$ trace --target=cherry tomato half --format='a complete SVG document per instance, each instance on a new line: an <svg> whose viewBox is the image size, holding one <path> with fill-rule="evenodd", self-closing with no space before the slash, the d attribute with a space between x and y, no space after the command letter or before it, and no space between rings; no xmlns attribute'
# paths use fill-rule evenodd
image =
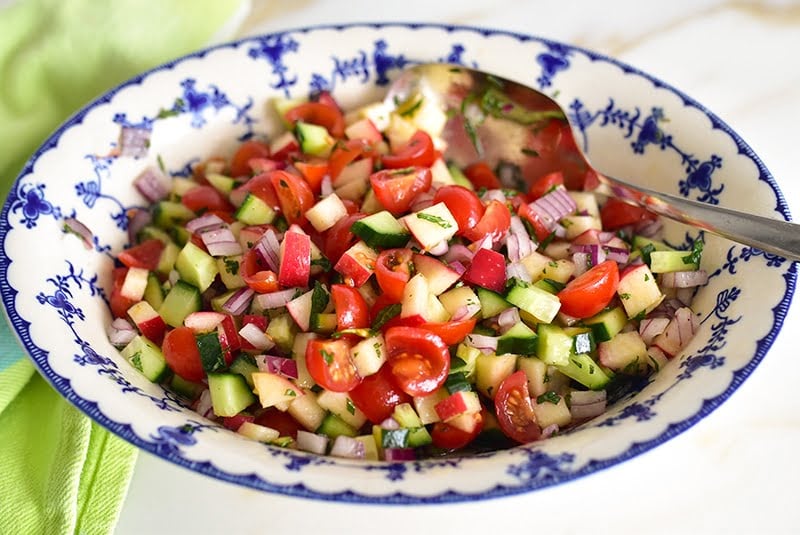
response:
<svg viewBox="0 0 800 535"><path fill-rule="evenodd" d="M121 295L121 290L128 272L128 267L118 267L113 270L113 284L110 299L110 306L113 316L123 318L127 317L127 310L137 302Z"/></svg>
<svg viewBox="0 0 800 535"><path fill-rule="evenodd" d="M428 330L417 327L398 326L388 329L385 334L385 340L387 351L387 361L400 387L408 394L414 396L421 396L430 394L443 385L449 372L450 364L450 359L448 347L439 336Z"/></svg>
<svg viewBox="0 0 800 535"><path fill-rule="evenodd" d="M536 420L528 390L527 378L524 372L520 370L508 376L501 382L495 397L495 409L500 427L504 434L519 443L526 443L538 440L541 435L541 430Z"/></svg>
<svg viewBox="0 0 800 535"><path fill-rule="evenodd" d="M306 353L306 363L309 373L316 383L327 390L338 392L348 392L358 385L361 380L350 354L350 347L346 340L312 340L307 344Z"/></svg>
<svg viewBox="0 0 800 535"><path fill-rule="evenodd" d="M467 335L471 333L477 322L476 318L457 320L438 323L427 322L420 325L420 328L428 330L440 337L445 344L450 345L458 344L465 339Z"/></svg>
<svg viewBox="0 0 800 535"><path fill-rule="evenodd" d="M231 160L230 167L232 177L249 176L253 170L250 164L251 159L269 158L270 154L268 146L261 142L256 140L248 140L241 145L234 154Z"/></svg>
<svg viewBox="0 0 800 535"><path fill-rule="evenodd" d="M200 185L187 190L181 198L181 203L194 212L221 211L229 211L233 210L233 206L227 198L215 188L209 185Z"/></svg>
<svg viewBox="0 0 800 535"><path fill-rule="evenodd" d="M337 329L340 330L362 328L367 328L370 326L369 317L369 307L364 298L358 290L352 287L341 284L333 284L331 287L331 296L337 316Z"/></svg>
<svg viewBox="0 0 800 535"><path fill-rule="evenodd" d="M643 208L629 204L624 201L612 197L607 200L600 212L601 219L604 230L615 230L629 225L633 225L644 222L651 222L657 220L657 215Z"/></svg>
<svg viewBox="0 0 800 535"><path fill-rule="evenodd" d="M367 216L361 212L356 212L341 219L332 227L324 233L321 244L320 245L326 258L334 265L336 264L344 252L354 245L359 239L351 231L352 224L357 221Z"/></svg>
<svg viewBox="0 0 800 535"><path fill-rule="evenodd" d="M279 170L270 172L270 180L278 198L282 212L284 216L290 224L296 223L301 224L305 221L305 212L314 205L314 195L308 183L301 178L284 171Z"/></svg>
<svg viewBox="0 0 800 535"><path fill-rule="evenodd" d="M240 272L245 283L251 288L259 293L270 293L278 290L279 286L277 274L273 271L269 269L268 265L263 261L254 247L248 251L244 256L240 264Z"/></svg>
<svg viewBox="0 0 800 535"><path fill-rule="evenodd" d="M474 192L462 186L454 185L440 187L434 196L433 203L443 202L456 220L459 228L458 235L462 235L470 229L476 226L482 217L485 211L483 204Z"/></svg>
<svg viewBox="0 0 800 535"><path fill-rule="evenodd" d="M607 306L616 293L619 283L619 271L616 261L608 260L593 267L567 284L565 288L557 294L561 302L561 311L570 316L581 319L593 316Z"/></svg>
<svg viewBox="0 0 800 535"><path fill-rule="evenodd" d="M497 189L501 187L501 184L498 178L492 169L486 163L481 161L472 164L464 169L464 173L476 189L484 188L489 189Z"/></svg>
<svg viewBox="0 0 800 535"><path fill-rule="evenodd" d="M424 131L418 129L405 144L392 151L392 154L384 155L382 161L385 168L393 169L397 169L415 166L430 167L436 159L436 155L431 137Z"/></svg>
<svg viewBox="0 0 800 535"><path fill-rule="evenodd" d="M388 249L384 250L379 254L375 264L375 274L378 284L383 292L391 302L398 303L402 300L405 287L411 276L413 253L411 249L403 248L401 249Z"/></svg>
<svg viewBox="0 0 800 535"><path fill-rule="evenodd" d="M340 138L344 135L345 121L341 111L336 107L323 102L308 102L299 105L291 109L285 113L285 119L291 124L302 121L325 127L331 135L336 138Z"/></svg>
<svg viewBox="0 0 800 535"><path fill-rule="evenodd" d="M416 195L429 190L432 183L432 177L430 169L426 167L410 167L401 169L385 169L372 174L369 179L377 199L384 208L396 216L408 211Z"/></svg>
<svg viewBox="0 0 800 535"><path fill-rule="evenodd" d="M412 401L410 397L398 386L389 366L384 364L377 373L365 377L355 388L350 391L349 395L356 407L360 409L372 423L379 424L391 416L395 406Z"/></svg>
<svg viewBox="0 0 800 535"><path fill-rule="evenodd" d="M202 365L199 351L194 332L189 328L184 326L180 326L167 333L163 341L162 348L166 362L172 371L187 381L200 382L205 376L205 372Z"/></svg>
<svg viewBox="0 0 800 535"><path fill-rule="evenodd" d="M329 171L330 177L335 180L346 166L362 156L371 152L373 148L367 142L361 139L355 139L344 142L337 143L328 159Z"/></svg>
<svg viewBox="0 0 800 535"><path fill-rule="evenodd" d="M464 237L472 241L476 241L490 235L495 244L502 239L510 228L511 216L510 212L506 204L497 200L491 200L487 205L484 213L477 225L463 232Z"/></svg>
<svg viewBox="0 0 800 535"><path fill-rule="evenodd" d="M558 185L564 185L564 180L563 173L559 171L548 173L540 177L531 184L528 193L528 200L532 202L548 193L553 188Z"/></svg>
<svg viewBox="0 0 800 535"><path fill-rule="evenodd" d="M123 251L119 254L118 258L120 262L128 267L138 267L153 271L157 269L161 255L165 247L164 243L157 239L148 239L137 245Z"/></svg>

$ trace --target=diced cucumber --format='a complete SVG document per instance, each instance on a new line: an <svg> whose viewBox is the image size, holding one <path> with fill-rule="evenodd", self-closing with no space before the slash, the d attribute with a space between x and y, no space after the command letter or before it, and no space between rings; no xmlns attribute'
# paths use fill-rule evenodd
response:
<svg viewBox="0 0 800 535"><path fill-rule="evenodd" d="M468 379L465 372L459 371L449 373L445 381L444 386L450 394L461 391L472 391L472 384Z"/></svg>
<svg viewBox="0 0 800 535"><path fill-rule="evenodd" d="M366 416L361 410L357 408L346 392L335 392L327 390L323 390L318 396L317 401L320 406L335 415L356 430L361 428L366 421Z"/></svg>
<svg viewBox="0 0 800 535"><path fill-rule="evenodd" d="M626 313L629 318L634 318L655 308L665 298L662 293L653 274L646 264L642 264L628 270L620 279L617 291Z"/></svg>
<svg viewBox="0 0 800 535"><path fill-rule="evenodd" d="M329 155L335 143L335 141L325 127L301 121L298 121L295 126L295 134L299 143L303 153L315 156L326 157Z"/></svg>
<svg viewBox="0 0 800 535"><path fill-rule="evenodd" d="M196 340L202 366L207 373L211 373L220 371L226 368L226 364L219 339L219 336L216 330L209 332L195 335Z"/></svg>
<svg viewBox="0 0 800 535"><path fill-rule="evenodd" d="M252 377L252 373L256 372L259 370L253 357L245 353L241 353L230 365L229 370L232 373L237 373L243 376L251 388L254 386Z"/></svg>
<svg viewBox="0 0 800 535"><path fill-rule="evenodd" d="M426 396L413 397L414 406L422 424L425 425L441 421L435 409L435 405L446 398L451 394L446 389L440 388L431 394Z"/></svg>
<svg viewBox="0 0 800 535"><path fill-rule="evenodd" d="M498 338L497 349L496 353L499 355L509 353L520 355L530 355L536 353L538 344L536 333L529 327L524 322L520 321L511 327L511 328Z"/></svg>
<svg viewBox="0 0 800 535"><path fill-rule="evenodd" d="M594 338L597 342L603 342L611 339L624 328L628 321L628 319L622 307L615 307L610 309L602 311L591 318L585 319L583 323L589 326L592 330Z"/></svg>
<svg viewBox="0 0 800 535"><path fill-rule="evenodd" d="M448 165L448 169L452 178L453 182L457 185L464 187L470 190L474 190L474 187L471 182L464 174L458 166L453 164Z"/></svg>
<svg viewBox="0 0 800 535"><path fill-rule="evenodd" d="M476 293L480 302L481 310L481 316L484 318L494 317L512 306L502 295L482 287L476 287Z"/></svg>
<svg viewBox="0 0 800 535"><path fill-rule="evenodd" d="M402 403L395 406L392 417L401 427L408 428L413 428L423 426L422 422L419 416L410 403Z"/></svg>
<svg viewBox="0 0 800 535"><path fill-rule="evenodd" d="M206 173L205 177L212 186L220 192L226 195L229 195L236 185L236 181L231 177L217 173Z"/></svg>
<svg viewBox="0 0 800 535"><path fill-rule="evenodd" d="M573 341L572 346L572 351L577 354L582 353L592 353L596 348L596 344L594 336L591 329L587 327L569 327L563 329L565 333L571 337Z"/></svg>
<svg viewBox="0 0 800 535"><path fill-rule="evenodd" d="M556 325L542 323L538 325L537 331L538 341L537 355L544 363L559 366L567 364L572 350L573 342L572 338L563 331L563 329Z"/></svg>
<svg viewBox="0 0 800 535"><path fill-rule="evenodd" d="M635 249L641 250L649 246L655 251L673 251L675 250L663 242L644 237L644 236L637 235L633 237L632 243L632 247Z"/></svg>
<svg viewBox="0 0 800 535"><path fill-rule="evenodd" d="M474 379L475 369L475 365L477 358L481 353L479 349L460 343L457 348L455 358L451 359L451 372L463 372L468 379Z"/></svg>
<svg viewBox="0 0 800 535"><path fill-rule="evenodd" d="M572 354L565 365L556 366L560 372L583 385L592 390L599 390L605 388L611 378L604 372L601 366L597 363L587 354Z"/></svg>
<svg viewBox="0 0 800 535"><path fill-rule="evenodd" d="M241 264L243 257L242 255L236 255L234 256L225 256L215 258L219 275L222 282L227 289L236 289L244 287L246 284L241 274Z"/></svg>
<svg viewBox="0 0 800 535"><path fill-rule="evenodd" d="M327 413L319 427L315 432L319 434L323 434L333 439L341 435L352 437L358 436L357 430L355 429L338 416L332 413Z"/></svg>
<svg viewBox="0 0 800 535"><path fill-rule="evenodd" d="M196 287L202 292L208 289L218 274L217 264L214 258L191 242L187 242L177 257L175 264L175 268L182 279Z"/></svg>
<svg viewBox="0 0 800 535"><path fill-rule="evenodd" d="M402 427L398 429L380 429L381 445L382 448L404 448L409 447L409 439L410 429Z"/></svg>
<svg viewBox="0 0 800 535"><path fill-rule="evenodd" d="M654 251L650 253L650 270L654 273L663 273L679 271L693 271L699 269L699 265L693 262L692 258L691 251Z"/></svg>
<svg viewBox="0 0 800 535"><path fill-rule="evenodd" d="M149 239L157 239L165 244L171 242L171 238L167 232L160 228L152 225L146 225L138 232L136 237L138 242L140 243Z"/></svg>
<svg viewBox="0 0 800 535"><path fill-rule="evenodd" d="M560 309L561 303L557 296L553 295L548 292L523 281L517 281L506 296L506 300L510 303L517 306L522 310L530 314L537 320L544 323L550 323L555 317Z"/></svg>
<svg viewBox="0 0 800 535"><path fill-rule="evenodd" d="M158 346L142 335L137 335L122 349L121 354L132 366L138 370L148 379L153 382L157 383L165 379L169 371L163 354L161 350Z"/></svg>
<svg viewBox="0 0 800 535"><path fill-rule="evenodd" d="M273 222L277 214L268 204L252 193L248 193L244 200L233 216L238 220L247 225L252 225L269 224Z"/></svg>
<svg viewBox="0 0 800 535"><path fill-rule="evenodd" d="M266 329L266 333L284 353L288 353L292 348L297 329L295 324L291 317L287 312L271 319Z"/></svg>
<svg viewBox="0 0 800 535"><path fill-rule="evenodd" d="M290 128L291 124L286 119L286 113L296 107L308 101L304 98L292 98L276 97L271 100L271 104L279 117L284 127Z"/></svg>
<svg viewBox="0 0 800 535"><path fill-rule="evenodd" d="M378 450L373 434L369 434L367 435L361 435L353 438L364 444L365 453L364 460L371 461L375 461L379 460Z"/></svg>
<svg viewBox="0 0 800 535"><path fill-rule="evenodd" d="M562 283L549 278L544 278L537 281L532 285L554 295L555 295L563 289L565 285Z"/></svg>
<svg viewBox="0 0 800 535"><path fill-rule="evenodd" d="M323 334L329 334L335 331L337 327L337 318L335 313L312 313L310 317L310 322L309 327L312 332Z"/></svg>
<svg viewBox="0 0 800 535"><path fill-rule="evenodd" d="M175 373L170 382L170 387L175 393L189 401L193 401L199 397L202 392L206 387L203 383L197 383L184 379Z"/></svg>
<svg viewBox="0 0 800 535"><path fill-rule="evenodd" d="M298 397L290 403L288 410L289 414L308 431L314 431L320 427L326 415L326 411L319 406L316 394L312 391L308 389L303 389L304 395Z"/></svg>
<svg viewBox="0 0 800 535"><path fill-rule="evenodd" d="M365 377L376 373L382 366L386 360L387 356L384 338L379 334L377 336L366 338L356 344L351 351L353 362L360 376Z"/></svg>
<svg viewBox="0 0 800 535"><path fill-rule="evenodd" d="M156 272L165 276L167 276L174 268L175 262L180 252L180 248L170 239L165 243L165 247L160 257Z"/></svg>
<svg viewBox="0 0 800 535"><path fill-rule="evenodd" d="M313 227L319 232L323 232L331 228L341 219L347 215L347 209L339 196L334 193L321 199L313 206L308 209L305 213L306 217Z"/></svg>
<svg viewBox="0 0 800 535"><path fill-rule="evenodd" d="M148 275L144 295L144 300L148 302L155 310L159 309L163 303L164 299L164 293L161 284L156 275L152 271Z"/></svg>
<svg viewBox="0 0 800 535"><path fill-rule="evenodd" d="M317 334L311 333L303 332L296 335L292 347L292 358L296 361L298 370L298 378L294 381L300 386L306 388L310 388L314 386L315 382L308 371L305 356L308 343L311 339L317 338Z"/></svg>
<svg viewBox="0 0 800 535"><path fill-rule="evenodd" d="M196 287L182 280L178 280L172 287L167 294L158 310L159 314L167 324L173 327L178 327L182 325L185 318L188 314L201 310L202 304L201 293Z"/></svg>
<svg viewBox="0 0 800 535"><path fill-rule="evenodd" d="M233 416L241 412L255 402L256 398L242 375L229 373L208 373L208 379L209 389L214 413L219 416Z"/></svg>
<svg viewBox="0 0 800 535"><path fill-rule="evenodd" d="M354 223L351 228L351 232L362 239L370 247L383 249L404 247L410 239L410 235L408 231L392 214L384 210L368 216Z"/></svg>
<svg viewBox="0 0 800 535"><path fill-rule="evenodd" d="M477 357L476 364L476 388L488 398L493 399L501 382L515 371L516 366L517 356L512 354L502 355L496 355L492 354L488 355L482 353Z"/></svg>
<svg viewBox="0 0 800 535"><path fill-rule="evenodd" d="M571 260L563 259L556 260L550 260L545 266L542 273L542 278L558 282L564 284L568 282L575 270L575 265Z"/></svg>
<svg viewBox="0 0 800 535"><path fill-rule="evenodd" d="M408 447L415 448L424 446L432 443L432 437L428 431L423 425L419 427L411 428L407 429L409 431L407 440L408 444Z"/></svg>
<svg viewBox="0 0 800 535"><path fill-rule="evenodd" d="M195 213L180 202L163 200L156 203L153 209L153 220L154 224L163 229L170 229L177 226L180 226L196 217Z"/></svg>

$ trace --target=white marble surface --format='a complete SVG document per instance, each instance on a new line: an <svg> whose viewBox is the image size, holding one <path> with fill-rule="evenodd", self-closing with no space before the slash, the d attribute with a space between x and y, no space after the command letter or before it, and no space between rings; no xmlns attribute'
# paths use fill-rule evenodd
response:
<svg viewBox="0 0 800 535"><path fill-rule="evenodd" d="M797 533L800 529L800 507L796 505L800 466L796 452L800 442L800 371L795 333L800 326L800 303L795 302L769 355L739 390L715 412L679 437L637 458L575 482L525 495L468 504L407 507L365 506L303 500L266 494L209 479L142 452L118 526L118 535L153 533L406 533L410 532L475 533L503 530L520 533L727 533ZM538 35L583 46L621 59L679 88L714 111L749 143L776 177L794 214L800 213L800 183L796 169L800 99L800 3L796 0L674 0L670 2L529 0L398 1L362 0L336 1L256 0L238 35L246 35L309 25L363 21L415 21L475 25Z"/></svg>

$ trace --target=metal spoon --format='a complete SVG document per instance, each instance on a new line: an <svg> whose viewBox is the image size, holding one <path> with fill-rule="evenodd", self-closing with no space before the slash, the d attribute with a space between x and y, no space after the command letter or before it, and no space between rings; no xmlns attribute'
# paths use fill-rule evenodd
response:
<svg viewBox="0 0 800 535"><path fill-rule="evenodd" d="M511 169L524 169L528 159L539 157L533 151L525 150L532 128L550 118L567 119L567 115L556 102L546 95L527 86L487 73L457 65L439 64L421 64L405 70L392 84L384 102L403 115L424 112L435 128L442 128L442 138L447 142L446 157L462 167L481 159L493 168L501 163ZM619 198L671 219L701 228L714 234L796 261L800 261L800 225L729 209L659 192L599 173L595 169L600 183L596 191ZM581 164L590 169L589 160L580 152ZM503 184L512 187L519 184Z"/></svg>

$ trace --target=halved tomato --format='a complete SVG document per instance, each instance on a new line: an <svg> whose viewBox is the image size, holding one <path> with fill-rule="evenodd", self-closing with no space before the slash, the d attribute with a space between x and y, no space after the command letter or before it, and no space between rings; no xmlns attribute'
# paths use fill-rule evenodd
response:
<svg viewBox="0 0 800 535"><path fill-rule="evenodd" d="M385 334L385 340L387 351L387 362L400 387L408 394L414 396L424 396L432 393L444 384L449 372L450 364L449 348L439 336L428 330L417 327L398 326L388 329Z"/></svg>
<svg viewBox="0 0 800 535"><path fill-rule="evenodd" d="M558 297L561 302L561 311L569 316L581 319L593 316L607 306L616 293L619 283L619 271L616 261L608 260L593 267L571 281L558 293Z"/></svg>
<svg viewBox="0 0 800 535"><path fill-rule="evenodd" d="M541 436L541 429L536 420L528 390L527 376L520 370L507 377L501 382L495 397L495 410L501 430L505 435L519 443L526 443L538 440Z"/></svg>
<svg viewBox="0 0 800 535"><path fill-rule="evenodd" d="M391 302L398 303L402 300L405 286L410 278L413 267L413 252L411 249L403 248L401 249L386 249L379 254L375 264L375 274L378 284L383 292Z"/></svg>
<svg viewBox="0 0 800 535"><path fill-rule="evenodd" d="M325 389L337 392L348 392L357 386L361 380L350 354L350 346L346 340L312 340L307 344L305 357L308 370L315 382Z"/></svg>
<svg viewBox="0 0 800 535"><path fill-rule="evenodd" d="M392 154L384 155L382 159L384 167L392 169L397 169L415 166L430 167L434 163L436 156L432 140L429 134L422 130L417 130L405 144L392 151Z"/></svg>
<svg viewBox="0 0 800 535"><path fill-rule="evenodd" d="M377 199L384 208L396 216L408 211L416 195L429 190L432 183L432 176L429 168L416 166L399 169L385 169L372 174L370 178L371 185Z"/></svg>

